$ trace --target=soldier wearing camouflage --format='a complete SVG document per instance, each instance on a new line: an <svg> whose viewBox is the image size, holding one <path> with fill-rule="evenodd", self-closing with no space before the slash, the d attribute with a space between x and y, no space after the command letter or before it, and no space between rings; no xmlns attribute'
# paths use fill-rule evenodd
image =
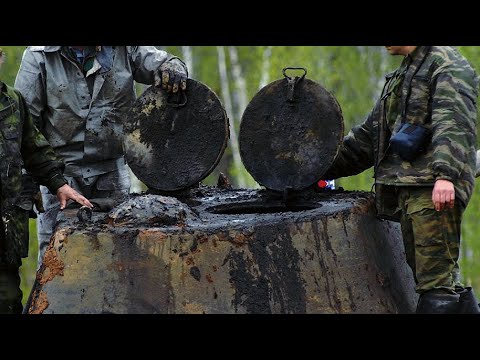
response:
<svg viewBox="0 0 480 360"><path fill-rule="evenodd" d="M458 279L458 258L459 254L461 221L464 210L468 204L474 187L476 160L476 110L478 79L475 71L464 57L453 47L419 46L395 48L411 48L398 69L388 75L380 98L364 123L353 128L345 138L335 162L324 177L335 178L354 175L374 166L376 208L379 217L400 222L406 251L407 261L413 271L417 285L416 289L419 294L432 294L450 297L441 304L456 304L442 307L418 302L421 312L458 312L458 303L462 301L461 294L473 295L472 291L466 291ZM428 130L430 135L422 146L422 151L411 161L404 160L390 145L390 139L396 135L404 123L416 125ZM435 185L453 183L451 205L446 198L435 205ZM478 306L471 311L478 312Z"/></svg>
<svg viewBox="0 0 480 360"><path fill-rule="evenodd" d="M30 195L25 195L22 183L22 166L27 169L38 183L45 185L51 192L58 195L64 207L63 201L74 199L83 205L92 206L90 202L70 188L62 174L64 164L55 155L54 151L44 137L35 126L29 113L25 101L19 92L0 81L0 216L0 314L7 313L21 313L22 309L19 270L21 263L21 258L28 256L28 217L33 205ZM0 49L0 61L2 52Z"/></svg>

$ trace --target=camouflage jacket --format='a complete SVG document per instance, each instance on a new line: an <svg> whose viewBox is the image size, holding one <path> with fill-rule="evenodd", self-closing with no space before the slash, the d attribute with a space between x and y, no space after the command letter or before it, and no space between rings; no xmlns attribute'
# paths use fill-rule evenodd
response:
<svg viewBox="0 0 480 360"><path fill-rule="evenodd" d="M22 196L22 165L26 168L40 184L47 186L54 193L61 186L67 183L62 174L64 164L56 158L54 151L43 136L34 125L26 104L19 92L0 82L0 191L1 195L0 202L1 219L0 224L0 256L9 263L18 264L21 258L28 256L28 214L33 205L30 196Z"/></svg>
<svg viewBox="0 0 480 360"><path fill-rule="evenodd" d="M103 49L98 52L92 68L84 75L83 70L72 56L67 46L30 46L25 51L15 83L15 88L19 90L25 98L34 121L55 150L57 154L65 163L65 175L86 178L113 171L124 165L122 144L123 130L123 117L133 104L136 98L134 81L150 85L155 82L155 74L163 63L175 57L167 52L159 50L152 46L142 46L132 47L126 46L98 47Z"/></svg>
<svg viewBox="0 0 480 360"><path fill-rule="evenodd" d="M386 76L386 82L380 98L364 123L353 128L345 138L334 163L323 178L334 178L355 175L374 165L375 181L377 188L377 210L383 205L384 194L379 193L379 188L387 189L384 185L403 186L432 186L438 178L453 181L458 199L466 206L471 196L474 184L476 153L476 124L477 110L476 106L478 81L475 71L463 56L452 47L420 46L403 60L402 65L395 71ZM422 125L430 130L431 136L423 152L410 162L402 160L389 146L390 137L396 134L402 125L402 120L408 123ZM382 209L379 215L388 214L394 209Z"/></svg>

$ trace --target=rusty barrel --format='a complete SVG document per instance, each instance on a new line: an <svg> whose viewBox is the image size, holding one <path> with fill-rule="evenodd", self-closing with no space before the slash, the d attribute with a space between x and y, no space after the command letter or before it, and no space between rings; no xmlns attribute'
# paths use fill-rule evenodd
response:
<svg viewBox="0 0 480 360"><path fill-rule="evenodd" d="M406 313L414 311L416 300L411 272L405 262L401 236L397 225L387 221L381 222L374 215L372 195L368 193L346 192L310 194L288 206L261 190L224 190L200 186L184 202L172 197L156 195L133 196L108 213L94 213L90 223L80 223L73 210L64 210L46 254L27 307L28 313L256 313Z"/></svg>

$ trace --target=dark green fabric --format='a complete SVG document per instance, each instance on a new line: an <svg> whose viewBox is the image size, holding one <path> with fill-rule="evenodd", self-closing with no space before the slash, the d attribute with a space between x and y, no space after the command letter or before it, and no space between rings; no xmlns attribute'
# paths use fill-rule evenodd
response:
<svg viewBox="0 0 480 360"><path fill-rule="evenodd" d="M24 101L19 92L7 86L0 82L0 156L2 160L0 164L1 195L0 202L0 207L4 240L3 248L0 256L5 263L18 264L21 258L28 256L28 217L33 205L31 197L24 195L22 181L22 166L33 176L35 181L46 186L55 194L58 188L67 183L62 174L64 164L56 157L54 152L44 137L34 125Z"/></svg>
<svg viewBox="0 0 480 360"><path fill-rule="evenodd" d="M353 128L345 138L335 162L323 177L332 179L355 175L374 165L376 184L403 186L420 186L433 185L439 178L454 182L456 196L467 206L473 191L476 156L476 144L477 98L478 78L474 70L464 57L451 47L425 47L421 46L405 58L398 70L386 76L386 81L382 95L364 123ZM402 122L421 125L429 129L433 135L424 152L411 162L404 161L389 148L389 140L401 127ZM405 115L401 116L404 108ZM407 77L410 81L404 81Z"/></svg>
<svg viewBox="0 0 480 360"><path fill-rule="evenodd" d="M416 292L422 293L432 290L438 290L455 294L455 287L463 289L463 285L459 281L459 270L458 261L460 249L460 243L461 221L464 210L463 205L458 200L454 209L449 209L439 212L435 210L432 200L432 187L397 187L398 200L401 211L401 225L407 260L414 274L416 281Z"/></svg>
<svg viewBox="0 0 480 360"><path fill-rule="evenodd" d="M23 294L20 288L19 266L2 263L0 259L0 314L22 314L22 296Z"/></svg>
<svg viewBox="0 0 480 360"><path fill-rule="evenodd" d="M462 215L472 195L476 160L476 137L478 76L472 66L453 47L420 46L410 55L406 56L399 68L386 76L386 81L380 98L363 124L354 127L344 139L335 162L323 177L331 179L354 175L374 166L376 210L379 217L401 222L402 230L408 263L415 274L418 292L439 291L455 293L455 286L462 290L462 284L458 282L459 269L458 264ZM395 135L404 123L426 127L432 135L424 151L411 161L405 161L389 147L389 139ZM455 208L437 212L434 208L432 193L435 182L440 179L452 181L455 189Z"/></svg>

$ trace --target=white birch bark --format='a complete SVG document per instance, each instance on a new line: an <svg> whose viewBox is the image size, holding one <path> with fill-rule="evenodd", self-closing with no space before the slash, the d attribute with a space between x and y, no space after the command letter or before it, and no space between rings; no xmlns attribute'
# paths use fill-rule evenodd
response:
<svg viewBox="0 0 480 360"><path fill-rule="evenodd" d="M193 78L193 54L191 46L183 46L181 47L182 51L182 54L183 60L187 66L189 78Z"/></svg>
<svg viewBox="0 0 480 360"><path fill-rule="evenodd" d="M269 83L270 77L269 75L270 71L270 63L272 46L266 46L264 50L262 58L262 64L261 77L258 88L259 90L261 89Z"/></svg>
<svg viewBox="0 0 480 360"><path fill-rule="evenodd" d="M232 152L233 162L236 169L241 169L243 166L240 155L237 135L231 97L229 86L229 82L227 74L227 68L224 46L217 46L218 62L222 95L223 101L227 115L230 120L230 145ZM246 181L241 171L239 170L237 180L238 186L242 188L246 187Z"/></svg>

